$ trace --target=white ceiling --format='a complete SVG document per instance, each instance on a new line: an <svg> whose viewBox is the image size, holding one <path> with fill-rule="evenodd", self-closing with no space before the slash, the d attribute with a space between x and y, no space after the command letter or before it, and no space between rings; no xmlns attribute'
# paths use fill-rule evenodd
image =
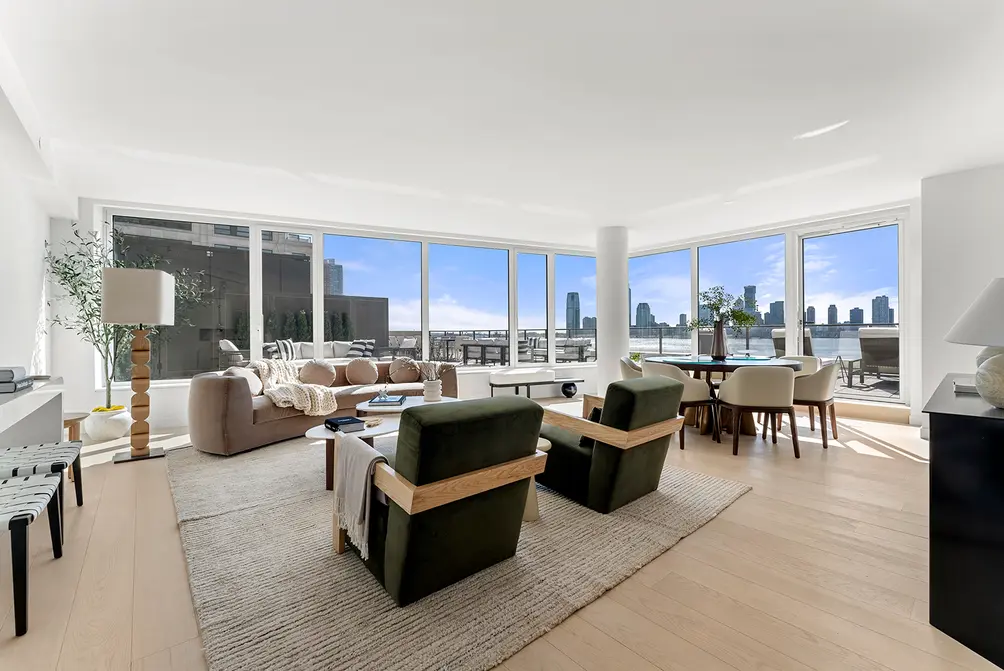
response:
<svg viewBox="0 0 1004 671"><path fill-rule="evenodd" d="M589 245L596 225L630 224L634 247L912 198L924 176L1004 160L1004 2L997 0L481 0L368 1L291 0L0 0L0 32L37 109L61 181L74 195L343 222ZM849 125L817 138L794 141L794 135L849 119Z"/></svg>

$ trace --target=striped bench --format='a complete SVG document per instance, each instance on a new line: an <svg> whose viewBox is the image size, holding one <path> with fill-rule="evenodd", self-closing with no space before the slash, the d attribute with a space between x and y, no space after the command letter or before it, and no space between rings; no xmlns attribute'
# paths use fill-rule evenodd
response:
<svg viewBox="0 0 1004 671"><path fill-rule="evenodd" d="M28 618L28 568L29 564L28 545L28 527L41 513L43 509L47 509L53 556L58 560L62 555L62 526L57 492L62 479L62 473L41 473L29 475L21 475L0 479L0 527L9 529L11 541L15 629L16 636L22 636L27 632Z"/></svg>

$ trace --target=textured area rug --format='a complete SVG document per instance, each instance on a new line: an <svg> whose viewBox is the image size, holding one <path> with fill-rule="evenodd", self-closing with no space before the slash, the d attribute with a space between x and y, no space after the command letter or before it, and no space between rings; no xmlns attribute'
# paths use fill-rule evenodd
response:
<svg viewBox="0 0 1004 671"><path fill-rule="evenodd" d="M324 443L300 439L231 457L215 457L190 448L169 452L168 466L206 659L212 671L279 669L491 669L623 580L707 522L750 489L747 485L672 467L664 468L659 490L609 515L598 514L538 485L540 521L523 524L516 556L405 608L398 608L353 552L332 554L332 495L324 489Z"/></svg>

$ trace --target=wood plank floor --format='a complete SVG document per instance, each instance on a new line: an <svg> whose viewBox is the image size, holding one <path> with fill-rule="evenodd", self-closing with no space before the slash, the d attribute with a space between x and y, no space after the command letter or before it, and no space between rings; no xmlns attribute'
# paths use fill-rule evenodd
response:
<svg viewBox="0 0 1004 671"><path fill-rule="evenodd" d="M840 421L840 437L825 453L802 415L799 422L803 458L795 461L786 435L776 445L743 436L739 456L688 429L687 450L670 449L671 464L750 483L755 489L699 531L504 663L503 671L543 669L843 670L847 669L920 671L997 668L927 624L927 446L915 428L853 420ZM86 506L67 509L65 557L52 560L45 519L31 526L30 630L25 637L14 638L7 536L0 547L0 669L127 669L192 671L205 668L163 459L125 465L97 464L84 469ZM160 438L168 446L185 442L169 434ZM111 453L97 451L87 461L100 461Z"/></svg>

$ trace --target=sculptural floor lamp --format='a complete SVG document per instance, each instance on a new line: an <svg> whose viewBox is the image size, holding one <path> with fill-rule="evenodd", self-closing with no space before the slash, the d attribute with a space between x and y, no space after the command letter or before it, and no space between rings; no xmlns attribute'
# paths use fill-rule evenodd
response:
<svg viewBox="0 0 1004 671"><path fill-rule="evenodd" d="M150 354L149 329L144 326L174 324L175 281L173 275L157 270L121 268L104 268L102 275L102 321L107 324L133 325L131 353L132 370L131 377L132 400L130 410L133 421L130 432L130 451L114 455L114 462L118 463L164 456L163 449L150 450L149 414Z"/></svg>

